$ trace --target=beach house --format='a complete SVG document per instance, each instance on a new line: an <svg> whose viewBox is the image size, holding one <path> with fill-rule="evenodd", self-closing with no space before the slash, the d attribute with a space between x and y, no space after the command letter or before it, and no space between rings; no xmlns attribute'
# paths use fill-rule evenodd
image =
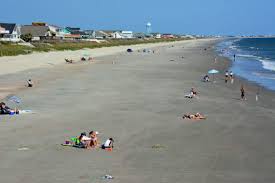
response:
<svg viewBox="0 0 275 183"><path fill-rule="evenodd" d="M31 34L32 36L32 41L39 41L43 40L48 39L53 36L50 31L49 27L45 25L24 25L22 26L21 27L21 35Z"/></svg>
<svg viewBox="0 0 275 183"><path fill-rule="evenodd" d="M163 34L161 37L165 39L171 39L176 37L172 34Z"/></svg>
<svg viewBox="0 0 275 183"><path fill-rule="evenodd" d="M19 26L18 26L14 23L0 23L0 41L15 42L19 42L20 40L20 31Z"/></svg>
<svg viewBox="0 0 275 183"><path fill-rule="evenodd" d="M141 33L133 33L133 37L137 39L142 39L146 38L146 37L145 33L139 32Z"/></svg>
<svg viewBox="0 0 275 183"><path fill-rule="evenodd" d="M154 37L152 38L159 39L163 36L159 33L152 33L151 35Z"/></svg>
<svg viewBox="0 0 275 183"><path fill-rule="evenodd" d="M119 34L121 35L122 39L133 39L134 38L133 31L120 31Z"/></svg>
<svg viewBox="0 0 275 183"><path fill-rule="evenodd" d="M124 31L121 30L117 31L112 31L110 34L110 38L115 39L132 39L134 38L134 34L133 31Z"/></svg>

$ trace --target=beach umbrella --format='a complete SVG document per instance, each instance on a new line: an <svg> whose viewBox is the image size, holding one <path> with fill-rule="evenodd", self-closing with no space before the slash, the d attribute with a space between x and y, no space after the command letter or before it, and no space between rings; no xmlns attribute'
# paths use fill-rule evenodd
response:
<svg viewBox="0 0 275 183"><path fill-rule="evenodd" d="M212 74L213 76L213 83L214 81L214 75L218 73L219 73L219 71L214 69L212 69L208 71L208 74Z"/></svg>

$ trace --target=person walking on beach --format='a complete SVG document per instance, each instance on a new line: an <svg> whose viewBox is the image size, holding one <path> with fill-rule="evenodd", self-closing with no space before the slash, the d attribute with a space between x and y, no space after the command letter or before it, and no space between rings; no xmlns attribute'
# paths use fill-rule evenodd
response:
<svg viewBox="0 0 275 183"><path fill-rule="evenodd" d="M225 83L227 83L229 78L229 74L227 70L225 73Z"/></svg>
<svg viewBox="0 0 275 183"><path fill-rule="evenodd" d="M243 85L241 85L241 90L240 88L241 94L241 100L246 100L245 95L245 90Z"/></svg>
<svg viewBox="0 0 275 183"><path fill-rule="evenodd" d="M234 75L232 71L231 70L229 75L230 75L231 84L235 83L234 82Z"/></svg>

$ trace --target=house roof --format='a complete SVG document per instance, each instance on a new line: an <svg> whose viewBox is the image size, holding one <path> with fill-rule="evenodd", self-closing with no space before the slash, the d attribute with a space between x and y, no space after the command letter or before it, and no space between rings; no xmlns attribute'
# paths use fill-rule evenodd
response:
<svg viewBox="0 0 275 183"><path fill-rule="evenodd" d="M85 35L87 34L83 31L82 31L76 30L78 31L71 31L71 34L76 35Z"/></svg>
<svg viewBox="0 0 275 183"><path fill-rule="evenodd" d="M68 29L70 31L80 31L80 28L76 27L66 27L66 29Z"/></svg>
<svg viewBox="0 0 275 183"><path fill-rule="evenodd" d="M21 27L21 34L29 34L29 32L32 36L37 37L43 36L47 36L49 30L48 26L37 26L29 25L25 25Z"/></svg>
<svg viewBox="0 0 275 183"><path fill-rule="evenodd" d="M0 23L0 27L4 28L5 30L9 31L9 35L10 34L14 31L16 24L14 23Z"/></svg>

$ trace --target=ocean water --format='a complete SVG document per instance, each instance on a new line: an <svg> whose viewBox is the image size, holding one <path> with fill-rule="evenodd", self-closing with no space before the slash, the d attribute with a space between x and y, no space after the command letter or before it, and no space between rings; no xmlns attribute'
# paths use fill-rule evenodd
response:
<svg viewBox="0 0 275 183"><path fill-rule="evenodd" d="M275 38L243 38L241 39L232 39L222 42L217 45L217 50L220 55L230 58L232 61L232 65L230 69L234 72L234 74L244 78L250 81L255 82L262 86L275 91ZM234 55L236 56L234 61Z"/></svg>

